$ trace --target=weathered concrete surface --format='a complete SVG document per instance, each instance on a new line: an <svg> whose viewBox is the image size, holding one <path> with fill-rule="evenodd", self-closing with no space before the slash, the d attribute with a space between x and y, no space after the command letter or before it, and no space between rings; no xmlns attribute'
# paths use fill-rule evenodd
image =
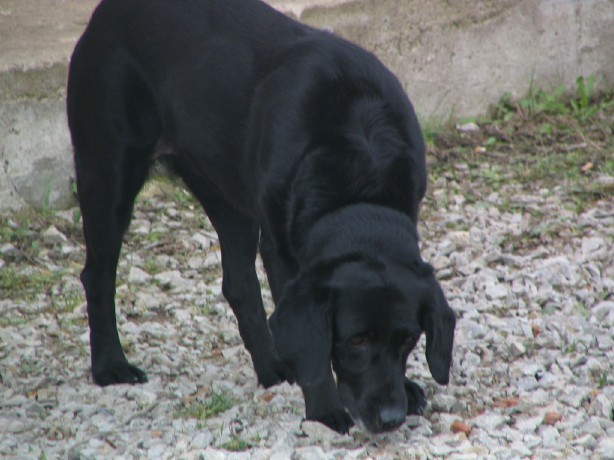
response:
<svg viewBox="0 0 614 460"><path fill-rule="evenodd" d="M0 129L2 168L0 175L0 203L13 203L12 207L21 207L28 205L37 209L59 209L68 207L75 203L72 191L73 173L72 152L66 125L64 110L65 105L63 99L51 98L32 103L28 101L10 102L0 105Z"/></svg>
<svg viewBox="0 0 614 460"><path fill-rule="evenodd" d="M66 123L64 96L69 57L75 42L84 28L97 0L0 0L0 210L13 209L31 206L38 209L67 207L75 203L71 185L74 176L69 136Z"/></svg>
<svg viewBox="0 0 614 460"><path fill-rule="evenodd" d="M401 79L422 119L446 120L449 116L467 116L483 113L507 91L517 96L525 95L532 80L545 87L564 85L571 90L578 76L594 75L599 88L614 88L614 0L434 0L427 2L416 0L270 0L271 4L310 24L332 30L374 51ZM70 53L98 0L0 0L0 210L30 205L38 208L68 206L71 202L72 158L63 106L64 90Z"/></svg>
<svg viewBox="0 0 614 460"><path fill-rule="evenodd" d="M302 11L301 20L336 32L372 50L399 76L422 118L446 118L450 115L469 116L483 113L506 92L518 97L526 94L532 81L547 88L563 85L572 91L578 76L594 75L600 88L612 88L614 84L614 0L458 0L425 2L418 0L358 0L333 7L316 7Z"/></svg>

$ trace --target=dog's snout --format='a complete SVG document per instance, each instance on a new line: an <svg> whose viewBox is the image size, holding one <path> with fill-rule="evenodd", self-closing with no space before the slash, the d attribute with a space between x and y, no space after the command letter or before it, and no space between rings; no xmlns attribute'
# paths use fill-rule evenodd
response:
<svg viewBox="0 0 614 460"><path fill-rule="evenodd" d="M378 431L389 431L393 430L397 428L404 423L406 416L406 411L401 408L395 407L385 407L380 410L378 417L379 419L377 425L379 429Z"/></svg>

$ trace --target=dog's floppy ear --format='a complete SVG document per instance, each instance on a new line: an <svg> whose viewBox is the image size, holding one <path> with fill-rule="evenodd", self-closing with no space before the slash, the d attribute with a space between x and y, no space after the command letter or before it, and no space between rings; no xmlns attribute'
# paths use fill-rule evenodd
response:
<svg viewBox="0 0 614 460"><path fill-rule="evenodd" d="M332 327L331 323L332 319L327 307L327 297L325 291L316 286L314 276L300 273L286 286L274 313L269 317L269 326L271 330L276 348L281 358L290 369L299 384L308 384L320 381L331 371Z"/></svg>
<svg viewBox="0 0 614 460"><path fill-rule="evenodd" d="M426 292L422 299L420 320L422 329L426 332L426 356L430 371L434 379L440 384L444 385L449 382L449 374L452 361L453 342L456 319L453 311L449 306L441 288L432 275L430 275Z"/></svg>

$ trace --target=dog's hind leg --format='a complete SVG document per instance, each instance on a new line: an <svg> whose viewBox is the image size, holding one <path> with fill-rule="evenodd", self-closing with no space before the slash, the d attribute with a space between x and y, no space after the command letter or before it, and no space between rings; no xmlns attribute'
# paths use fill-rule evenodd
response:
<svg viewBox="0 0 614 460"><path fill-rule="evenodd" d="M124 233L128 227L135 198L145 181L153 153L156 137L156 123L152 121L147 129L141 129L143 118L141 113L138 123L130 125L128 114L116 108L125 104L134 112L151 108L144 98L135 106L113 81L105 80L87 66L71 68L68 91L68 118L74 147L78 197L81 210L86 247L86 260L81 279L86 293L90 338L92 372L95 383L102 386L123 383L138 383L147 381L145 373L128 362L121 347L116 323L115 298L116 271ZM145 95L137 91L130 94Z"/></svg>
<svg viewBox="0 0 614 460"><path fill-rule="evenodd" d="M133 164L131 170L119 173L118 161L97 161L93 158L82 158L88 156L99 157L104 149L112 147L108 141L84 153L83 148L75 147L76 156L78 193L83 222L83 227L86 245L86 260L81 279L86 293L90 338L92 372L95 383L102 386L123 383L141 383L147 381L145 373L128 362L121 347L116 323L115 298L116 272L123 236L129 224L134 199L144 180L145 175L141 165ZM144 153L131 149L122 151L121 156L142 156Z"/></svg>

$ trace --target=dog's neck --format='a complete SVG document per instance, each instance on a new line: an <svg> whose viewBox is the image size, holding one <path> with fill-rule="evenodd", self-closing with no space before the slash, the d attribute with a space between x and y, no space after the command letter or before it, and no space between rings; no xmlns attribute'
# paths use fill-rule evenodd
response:
<svg viewBox="0 0 614 460"><path fill-rule="evenodd" d="M316 221L310 230L306 234L302 245L297 250L301 265L308 265L314 260L325 254L329 257L345 257L359 250L361 253L371 255L375 260L382 257L402 261L415 255L419 255L417 230L414 222L410 217L392 208L365 203L356 203L339 208L326 214ZM395 238L391 238L390 229L394 229ZM405 249L399 250L399 240Z"/></svg>

